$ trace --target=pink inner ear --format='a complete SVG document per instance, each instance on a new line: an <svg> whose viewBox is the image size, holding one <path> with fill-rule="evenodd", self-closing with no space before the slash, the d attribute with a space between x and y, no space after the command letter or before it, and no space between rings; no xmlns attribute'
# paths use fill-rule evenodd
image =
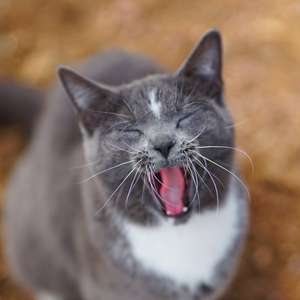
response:
<svg viewBox="0 0 300 300"><path fill-rule="evenodd" d="M159 193L166 210L166 214L171 216L175 216L184 213L184 203L185 187L186 187L185 183L185 179L182 170L178 167L173 167L171 168L164 168L160 170L161 184Z"/></svg>

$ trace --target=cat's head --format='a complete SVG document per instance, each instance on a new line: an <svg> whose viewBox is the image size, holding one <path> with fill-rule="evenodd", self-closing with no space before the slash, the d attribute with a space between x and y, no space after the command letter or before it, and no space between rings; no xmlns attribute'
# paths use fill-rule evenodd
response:
<svg viewBox="0 0 300 300"><path fill-rule="evenodd" d="M123 86L113 87L92 81L67 68L60 68L59 74L65 88L77 111L82 132L86 158L92 172L91 180L100 181L106 196L102 199L97 212L100 216L103 209L112 209L126 217L142 223L156 216L168 217L184 220L194 213L208 207L216 207L221 204L228 186L228 173L225 168L230 170L232 163L232 147L235 140L231 118L225 106L223 96L222 65L222 47L220 34L214 30L207 33L176 73L152 75Z"/></svg>

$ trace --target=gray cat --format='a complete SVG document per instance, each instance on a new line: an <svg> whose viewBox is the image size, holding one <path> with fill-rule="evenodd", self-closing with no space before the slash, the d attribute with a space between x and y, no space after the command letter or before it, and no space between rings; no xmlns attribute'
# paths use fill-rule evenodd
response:
<svg viewBox="0 0 300 300"><path fill-rule="evenodd" d="M41 300L135 300L218 299L223 293L233 277L245 238L248 221L247 197L234 165L234 124L223 100L222 59L222 47L220 34L214 30L207 33L176 73L168 73L146 58L117 51L112 51L93 58L79 68L78 72L61 66L58 71L62 84L49 93L32 135L32 140L19 164L9 185L5 218L6 248L12 272L19 283L30 290ZM41 111L24 106L21 113ZM24 119L35 119L33 115Z"/></svg>

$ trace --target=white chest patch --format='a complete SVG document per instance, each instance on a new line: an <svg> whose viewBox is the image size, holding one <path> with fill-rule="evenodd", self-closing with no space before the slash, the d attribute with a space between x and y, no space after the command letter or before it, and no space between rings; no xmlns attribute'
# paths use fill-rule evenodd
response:
<svg viewBox="0 0 300 300"><path fill-rule="evenodd" d="M225 205L218 211L207 211L199 215L192 216L188 222L184 224L174 225L173 221L162 220L161 224L155 227L144 227L129 223L125 224L125 228L128 240L132 248L132 253L135 259L147 270L166 277L181 285L187 285L192 291L203 281L209 284L213 278L216 266L225 256L230 247L239 233L238 204L238 199L233 190L229 194Z"/></svg>
<svg viewBox="0 0 300 300"><path fill-rule="evenodd" d="M152 112L156 118L160 119L161 107L161 103L157 100L156 95L156 90L154 89L150 91L148 96L149 98L149 107Z"/></svg>

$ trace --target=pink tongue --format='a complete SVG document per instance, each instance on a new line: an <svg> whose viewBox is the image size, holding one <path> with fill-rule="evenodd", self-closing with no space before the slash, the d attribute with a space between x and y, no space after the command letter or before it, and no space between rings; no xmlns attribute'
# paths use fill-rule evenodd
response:
<svg viewBox="0 0 300 300"><path fill-rule="evenodd" d="M165 205L166 213L168 215L175 216L180 214L184 212L184 203L185 185L185 181L183 173L179 167L174 167L170 168L164 168L160 170L160 176L162 181L159 192L164 205Z"/></svg>

